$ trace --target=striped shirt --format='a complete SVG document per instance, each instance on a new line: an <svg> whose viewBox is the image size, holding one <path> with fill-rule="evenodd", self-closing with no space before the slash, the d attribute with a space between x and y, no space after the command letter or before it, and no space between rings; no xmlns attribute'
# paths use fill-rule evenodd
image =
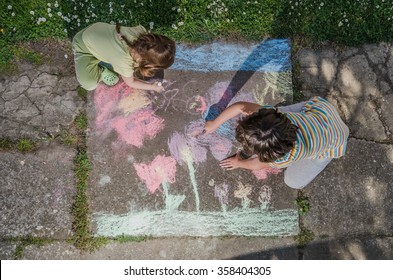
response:
<svg viewBox="0 0 393 280"><path fill-rule="evenodd" d="M341 119L336 110L328 101L320 97L314 97L304 105L300 112L288 112L284 114L298 127L296 142L292 150L283 157L270 163L271 166L277 168L284 168L288 166L293 162L302 159L312 159L337 158L344 155L346 148L347 140L349 133L349 129Z"/></svg>

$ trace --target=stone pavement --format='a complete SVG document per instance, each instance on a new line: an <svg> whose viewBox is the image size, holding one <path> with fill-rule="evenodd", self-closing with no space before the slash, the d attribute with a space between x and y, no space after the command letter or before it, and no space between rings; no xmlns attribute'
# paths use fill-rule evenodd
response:
<svg viewBox="0 0 393 280"><path fill-rule="evenodd" d="M1 222L0 259L11 259L17 256L24 259L393 259L393 135L392 107L388 105L393 101L393 44L380 44L342 50L327 48L318 50L302 49L293 58L293 77L300 85L305 99L314 95L325 97L334 104L350 128L351 133L346 156L331 163L302 193L309 198L311 210L299 218L294 201L299 193L284 186L282 174L253 174L243 171L225 172L216 167L217 159L237 148L232 140L225 146L227 134L224 127L220 138L206 140L197 138L198 153L191 154L193 161L187 162L187 154L178 148L198 133L201 115L198 110L217 101L216 92L226 88L237 72L233 70L209 73L174 69L165 72L169 92L158 97L140 92L131 99L126 89L119 89L115 96L104 86L90 95L87 102L78 96L69 48L59 49L68 55L68 59L61 56L41 66L22 63L20 73L10 77L0 76L1 138L19 139L26 137L38 141L38 151L25 154L14 151L0 151L0 180ZM78 151L63 144L57 138L63 130L71 130L73 119L86 109L89 119L87 138L88 155L93 166L88 179L88 195L91 231L94 235L107 237L108 242L93 253L77 249L68 240L73 237L71 207L76 193L73 159ZM257 72L240 83L237 96L245 101L251 96L266 103L291 102L292 93L286 76ZM304 247L299 247L294 236L304 233L304 229L311 231L316 237ZM154 236L140 242L112 239L122 234ZM144 104L152 100L153 113L148 105L137 119L130 104ZM40 237L46 241L42 245L20 241L27 237ZM138 129L134 122L143 120L141 139L129 132ZM158 185L151 170L163 170ZM279 86L266 91L269 81ZM169 159L169 155L178 160L177 164ZM177 166L175 175L169 167ZM133 233L131 225L139 225ZM155 137L157 126L161 133ZM211 148L212 141L219 146Z"/></svg>

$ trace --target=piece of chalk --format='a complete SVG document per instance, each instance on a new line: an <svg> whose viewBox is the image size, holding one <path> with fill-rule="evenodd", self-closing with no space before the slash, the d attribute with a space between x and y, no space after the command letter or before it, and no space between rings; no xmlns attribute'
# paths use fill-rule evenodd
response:
<svg viewBox="0 0 393 280"><path fill-rule="evenodd" d="M160 82L159 81L157 85L159 86L162 86L162 83Z"/></svg>

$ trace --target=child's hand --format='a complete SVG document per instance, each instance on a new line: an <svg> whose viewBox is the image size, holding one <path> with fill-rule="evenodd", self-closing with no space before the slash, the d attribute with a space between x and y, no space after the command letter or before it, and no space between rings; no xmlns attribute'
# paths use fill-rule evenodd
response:
<svg viewBox="0 0 393 280"><path fill-rule="evenodd" d="M218 128L215 125L214 121L209 120L205 122L204 130L203 134L209 134L215 131Z"/></svg>
<svg viewBox="0 0 393 280"><path fill-rule="evenodd" d="M163 92L165 89L163 86L161 82L154 82L153 87L152 91L153 90L157 92Z"/></svg>
<svg viewBox="0 0 393 280"><path fill-rule="evenodd" d="M238 154L236 154L232 156L221 161L220 163L220 167L224 169L231 170L232 170L236 169L240 167L240 163L241 159L239 158Z"/></svg>

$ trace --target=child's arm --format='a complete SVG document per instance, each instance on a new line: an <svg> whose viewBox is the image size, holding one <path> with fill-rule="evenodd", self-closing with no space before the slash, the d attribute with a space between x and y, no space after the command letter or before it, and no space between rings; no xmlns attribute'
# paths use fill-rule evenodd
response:
<svg viewBox="0 0 393 280"><path fill-rule="evenodd" d="M221 125L226 121L240 114L243 114L248 115L253 113L257 111L261 106L261 105L253 103L245 102L237 102L228 107L215 119L210 121L206 121L205 127L205 134L208 134L213 132Z"/></svg>
<svg viewBox="0 0 393 280"><path fill-rule="evenodd" d="M230 170L236 169L238 168L242 168L250 170L258 170L271 167L268 163L266 163L259 161L258 157L255 157L243 160L239 158L238 154L237 154L233 156L225 159L220 162L220 166L225 169Z"/></svg>
<svg viewBox="0 0 393 280"><path fill-rule="evenodd" d="M132 88L136 89L147 90L151 90L159 92L161 92L165 89L164 88L159 82L156 82L152 84L150 84L140 80L133 77L126 77L122 76L122 78L127 85Z"/></svg>

